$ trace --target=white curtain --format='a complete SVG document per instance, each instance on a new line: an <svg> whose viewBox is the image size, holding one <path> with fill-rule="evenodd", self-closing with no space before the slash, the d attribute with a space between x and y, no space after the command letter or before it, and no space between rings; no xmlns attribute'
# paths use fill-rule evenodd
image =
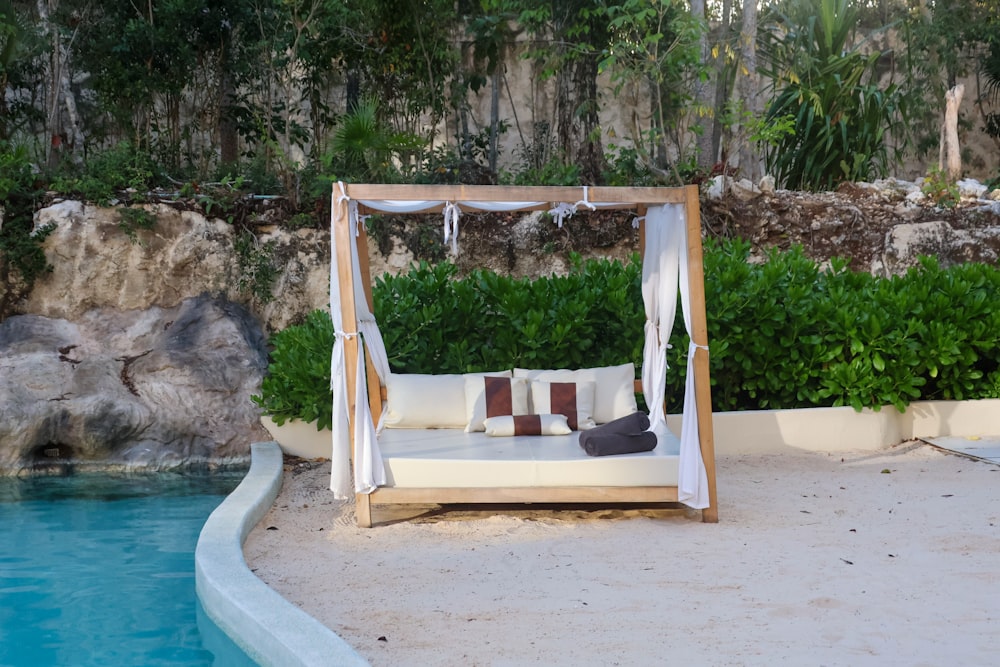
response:
<svg viewBox="0 0 1000 667"><path fill-rule="evenodd" d="M686 221L682 205L672 204L648 208L645 219L645 250L643 260L642 291L646 314L642 383L644 396L650 413L650 430L662 435L666 430L664 400L669 342L675 318L678 288L681 292L685 323L690 334L690 294L687 264ZM680 501L696 509L708 508L707 476L701 454L695 402L693 362L695 345L689 347L687 377L683 406L683 419L680 440L678 496Z"/></svg>
<svg viewBox="0 0 1000 667"><path fill-rule="evenodd" d="M354 302L358 327L358 331L344 331L338 283L338 258L333 216L331 216L331 272L330 305L335 334L335 340L331 363L331 388L333 392L333 432L331 488L337 498L352 498L354 493L369 493L387 481L378 443L376 431L367 397L366 355L382 378L388 376L389 366L383 340L375 318L368 306L361 278L357 243L350 243L350 253L354 286ZM353 426L356 457L354 463L352 484L350 464L350 439L344 339L361 335L355 379L356 396ZM357 237L359 220L356 203L348 201L351 238ZM346 198L341 183L338 198Z"/></svg>
<svg viewBox="0 0 1000 667"><path fill-rule="evenodd" d="M683 208L680 213L680 289L683 315L686 331L691 339L687 356L687 368L683 409L683 420L680 438L680 450L678 496L679 501L695 509L704 509L709 507L709 494L707 474L700 448L700 438L695 389L696 382L694 364L696 352L700 346L707 355L708 349L695 343L692 336L691 291L690 286L688 249L688 229Z"/></svg>
<svg viewBox="0 0 1000 667"><path fill-rule="evenodd" d="M331 455L332 467L330 488L338 499L353 498L350 459L351 434L349 427L349 414L343 327L343 323L338 285L338 258L333 214L331 214L330 311L335 337L331 360L331 388L333 396L332 431L332 450Z"/></svg>

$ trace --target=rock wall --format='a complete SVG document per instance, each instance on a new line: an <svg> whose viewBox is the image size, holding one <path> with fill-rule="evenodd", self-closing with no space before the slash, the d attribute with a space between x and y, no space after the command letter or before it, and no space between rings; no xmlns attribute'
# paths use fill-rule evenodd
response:
<svg viewBox="0 0 1000 667"><path fill-rule="evenodd" d="M133 310L154 306L172 308L185 299L207 293L244 305L271 331L283 328L310 310L328 304L329 260L329 235L325 230L303 229L292 231L273 226L257 228L254 243L262 248L271 244L268 256L278 272L271 289L278 297L269 303L255 295L247 268L242 265L234 244L238 230L232 225L196 212L159 204L144 207L156 218L152 230L136 229L132 239L121 224L118 209L94 206L77 201L60 201L37 212L35 227L54 226L43 246L52 271L38 280L29 295L17 306L17 311L74 321L93 308Z"/></svg>
<svg viewBox="0 0 1000 667"><path fill-rule="evenodd" d="M151 230L137 229L132 239L121 225L118 209L61 200L36 213L35 227L53 226L43 245L53 271L41 277L14 311L75 321L92 309L138 310L154 306L172 308L185 299L207 293L245 306L269 333L297 322L313 309L329 307L329 231L325 229L287 229L273 223L253 227L251 240L273 269L272 300L263 299L253 285L254 268L247 265L236 248L237 227L220 220L164 204L146 205L157 221ZM407 270L414 262L451 259L463 274L480 267L530 277L567 271L571 253L625 259L638 249L638 234L631 224L634 215L623 211L574 215L561 229L541 214L464 215L462 219L460 253L453 257L441 241L441 216L383 217L373 228L369 241L372 277Z"/></svg>
<svg viewBox="0 0 1000 667"><path fill-rule="evenodd" d="M143 310L92 309L70 320L30 315L13 316L0 323L0 475L42 471L62 473L91 468L164 469L206 464L247 463L250 442L269 438L259 423L259 412L249 397L258 390L267 365L265 338L257 322L243 308L228 302L204 296L184 300L174 308L149 307Z"/></svg>
<svg viewBox="0 0 1000 667"><path fill-rule="evenodd" d="M920 182L912 183L890 179L869 184L845 184L836 192L807 193L775 190L764 182L757 186L744 181L723 184L718 178L708 189L702 204L703 221L708 234L721 237L734 236L747 239L758 256L775 247L785 249L795 245L801 246L807 255L822 263L835 256L847 260L852 269L884 276L899 275L918 264L922 255L934 256L945 266L972 261L996 263L1000 255L1000 189L989 192L985 186L974 181L963 181L955 191L958 200L941 206L922 192Z"/></svg>

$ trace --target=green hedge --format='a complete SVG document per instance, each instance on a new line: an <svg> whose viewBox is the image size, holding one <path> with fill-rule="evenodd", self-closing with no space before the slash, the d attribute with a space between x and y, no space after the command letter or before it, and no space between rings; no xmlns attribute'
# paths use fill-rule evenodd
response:
<svg viewBox="0 0 1000 667"><path fill-rule="evenodd" d="M533 280L504 277L488 271L477 271L462 280L455 279L455 267L449 263L432 266L424 263L403 276L385 276L375 281L373 292L375 309L393 370L410 373L460 373L513 368L572 368L641 362L643 313L639 288L641 276L638 263L584 262L574 255L570 274Z"/></svg>
<svg viewBox="0 0 1000 667"><path fill-rule="evenodd" d="M883 279L847 270L845 262L835 260L824 270L798 250L771 252L763 262L749 262L749 244L735 240L705 246L706 295L714 409L722 411L848 405L857 409L893 405L902 411L912 400L1000 398L1000 272L995 266L968 264L943 269L932 259L923 259L920 266L901 277ZM602 366L631 362L641 365L644 320L639 262L582 261L576 256L570 274L533 280L510 278L483 271L458 280L451 264L421 265L405 275L380 277L374 285L375 308L394 372L453 373L521 367L545 368ZM679 411L683 390L687 339L678 315L667 381L668 409ZM327 330L317 344L295 367L325 371L325 378L307 383L320 388L329 378L329 316L312 315L306 326L314 328L322 321ZM285 378L281 384L265 382L264 393L293 390L281 367L289 363L282 344L293 339L286 331L276 335L271 373ZM267 410L275 402L260 401Z"/></svg>

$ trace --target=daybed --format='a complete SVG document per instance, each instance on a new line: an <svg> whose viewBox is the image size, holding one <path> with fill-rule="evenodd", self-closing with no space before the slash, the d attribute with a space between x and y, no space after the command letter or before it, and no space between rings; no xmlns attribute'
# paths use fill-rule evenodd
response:
<svg viewBox="0 0 1000 667"><path fill-rule="evenodd" d="M336 334L332 363L334 418L331 488L339 498L355 497L357 524L371 527L373 503L538 503L681 502L701 511L703 522L718 521L711 415L699 213L697 187L664 188L348 185L334 184L332 212L331 311ZM387 387L394 380L372 309L371 286L363 213L384 210L395 213L443 211L445 220L445 239L457 253L458 225L462 210L548 210L559 224L579 208L629 208L637 210L643 254L643 297L647 314L643 367L639 384L650 409L649 430L657 434L657 445L653 451L613 456L588 456L579 445L579 434L499 437L463 430L460 424L440 424L392 420L395 400ZM668 337L673 327L678 292L681 297L684 321L691 338L681 434L667 430L663 406ZM610 420L609 405L595 406L593 412L604 411L601 423ZM597 393L608 390L606 380L597 382ZM617 414L629 410L615 403ZM473 397L462 408L470 412ZM496 414L526 414L515 410Z"/></svg>

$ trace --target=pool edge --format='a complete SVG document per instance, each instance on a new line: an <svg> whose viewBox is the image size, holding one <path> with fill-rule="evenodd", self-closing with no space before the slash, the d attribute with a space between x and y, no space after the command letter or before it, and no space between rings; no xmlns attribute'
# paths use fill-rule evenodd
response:
<svg viewBox="0 0 1000 667"><path fill-rule="evenodd" d="M264 667L306 667L334 665L369 665L354 649L331 630L278 594L250 571L243 556L243 545L251 529L262 519L276 499L280 490L283 470L283 458L279 444L271 441L251 444L251 468L242 482L208 518L200 534L195 553L196 587L197 594L208 617L250 657Z"/></svg>

